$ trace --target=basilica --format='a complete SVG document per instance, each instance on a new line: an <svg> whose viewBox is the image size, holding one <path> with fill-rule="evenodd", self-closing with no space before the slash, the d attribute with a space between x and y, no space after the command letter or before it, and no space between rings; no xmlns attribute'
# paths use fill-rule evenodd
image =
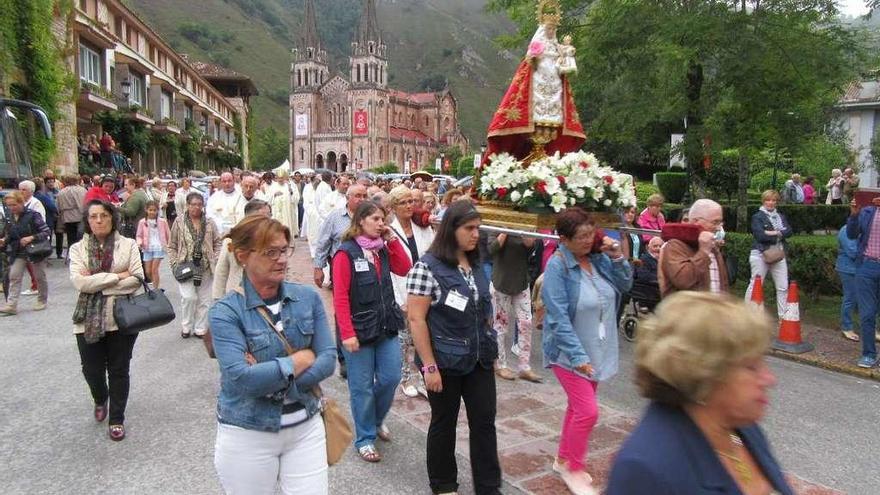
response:
<svg viewBox="0 0 880 495"><path fill-rule="evenodd" d="M433 165L442 148L452 146L467 150L467 142L459 127L457 101L450 91L413 93L387 88L388 70L387 47L379 30L375 0L365 0L361 18L351 45L348 74L330 70L328 57L318 33L314 0L306 0L304 25L293 53L291 75L289 156L293 168L328 168L338 172L364 170L390 163L407 173Z"/></svg>

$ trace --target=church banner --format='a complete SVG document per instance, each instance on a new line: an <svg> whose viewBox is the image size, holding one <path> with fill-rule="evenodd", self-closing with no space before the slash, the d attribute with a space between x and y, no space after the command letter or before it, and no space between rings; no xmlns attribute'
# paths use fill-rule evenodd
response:
<svg viewBox="0 0 880 495"><path fill-rule="evenodd" d="M307 136L309 133L309 121L308 114L296 114L295 119L295 136Z"/></svg>
<svg viewBox="0 0 880 495"><path fill-rule="evenodd" d="M355 135L367 135L369 131L368 126L368 114L366 110L356 110L354 113L354 127L353 125Z"/></svg>

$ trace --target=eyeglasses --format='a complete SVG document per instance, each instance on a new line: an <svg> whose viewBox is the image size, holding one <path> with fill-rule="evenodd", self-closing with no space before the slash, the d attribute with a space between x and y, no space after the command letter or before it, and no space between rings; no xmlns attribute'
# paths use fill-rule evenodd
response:
<svg viewBox="0 0 880 495"><path fill-rule="evenodd" d="M724 223L723 219L720 219L712 220L701 217L696 217L692 219L695 220L701 220L706 222L714 226L720 226Z"/></svg>
<svg viewBox="0 0 880 495"><path fill-rule="evenodd" d="M188 203L188 206L193 207L201 208L203 207L203 203Z"/></svg>
<svg viewBox="0 0 880 495"><path fill-rule="evenodd" d="M258 253L272 260L278 260L281 256L288 257L292 255L294 251L294 247L290 247L283 248L273 248L261 251Z"/></svg>

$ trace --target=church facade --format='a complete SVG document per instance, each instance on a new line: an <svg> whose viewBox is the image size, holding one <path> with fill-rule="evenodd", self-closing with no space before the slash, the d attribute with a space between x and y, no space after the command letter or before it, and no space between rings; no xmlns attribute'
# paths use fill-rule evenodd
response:
<svg viewBox="0 0 880 495"><path fill-rule="evenodd" d="M291 74L289 158L292 168L327 168L339 172L365 170L388 163L394 163L400 171L407 173L433 165L442 147L454 146L466 150L467 142L459 127L457 101L450 91L413 93L387 88L388 68L387 49L378 27L375 0L365 0L363 12L352 43L348 74L332 72L318 34L314 2L306 0L305 20L302 33L293 52Z"/></svg>

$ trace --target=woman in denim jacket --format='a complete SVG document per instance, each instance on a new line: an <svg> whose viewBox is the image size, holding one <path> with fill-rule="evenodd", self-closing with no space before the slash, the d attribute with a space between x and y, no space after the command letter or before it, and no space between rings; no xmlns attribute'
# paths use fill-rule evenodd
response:
<svg viewBox="0 0 880 495"><path fill-rule="evenodd" d="M284 282L288 259L292 252L290 231L277 221L259 215L243 219L230 233L230 248L245 274L241 287L216 303L209 315L214 348L221 373L221 383L217 413L219 424L215 447L215 464L222 486L227 493L274 494L279 483L283 494L327 494L328 484L325 429L319 413L320 404L312 389L332 374L335 364L335 348L322 303L316 291L303 285ZM294 352L289 354L283 338Z"/></svg>
<svg viewBox="0 0 880 495"><path fill-rule="evenodd" d="M632 268L622 253L619 244L607 237L596 243L597 230L594 219L585 210L575 207L564 210L557 217L556 230L560 237L560 248L548 263L544 275L542 298L546 309L543 340L544 364L554 372L567 395L568 405L562 428L558 453L553 467L574 495L591 495L596 493L584 465L590 434L598 419L596 391L598 382L611 378L618 370L617 309L622 294L630 289L632 282Z"/></svg>

